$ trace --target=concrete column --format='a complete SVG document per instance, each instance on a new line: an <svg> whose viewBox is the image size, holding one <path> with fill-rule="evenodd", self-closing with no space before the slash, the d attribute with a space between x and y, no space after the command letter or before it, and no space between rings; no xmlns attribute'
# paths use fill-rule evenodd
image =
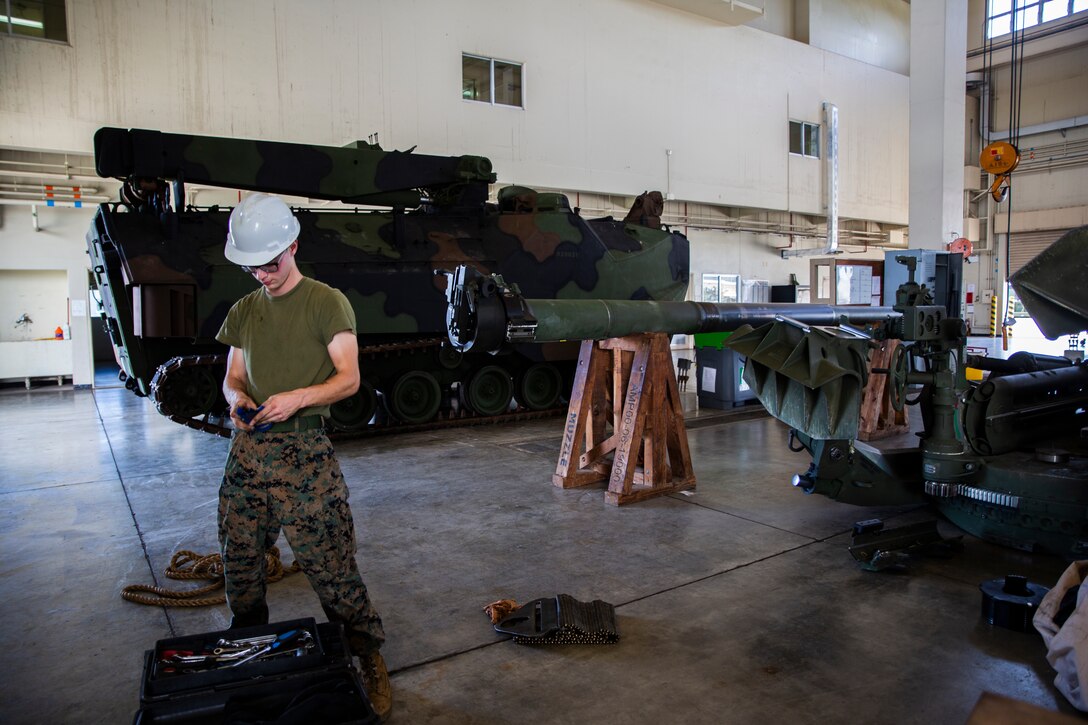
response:
<svg viewBox="0 0 1088 725"><path fill-rule="evenodd" d="M967 3L962 0L916 0L911 5L910 50L909 213L910 247L918 249L944 249L954 233L963 233L963 174L965 147L964 133L967 26Z"/></svg>

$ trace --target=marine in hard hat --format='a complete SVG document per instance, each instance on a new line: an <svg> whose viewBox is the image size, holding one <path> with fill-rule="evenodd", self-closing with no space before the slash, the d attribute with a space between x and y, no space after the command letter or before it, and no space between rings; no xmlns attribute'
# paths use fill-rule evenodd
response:
<svg viewBox="0 0 1088 725"><path fill-rule="evenodd" d="M232 306L216 338L230 348L223 390L235 427L219 497L218 527L233 627L266 624L269 617L265 596L264 554L268 538L274 539L281 527L330 620L344 623L351 651L360 658L368 695L376 712L385 720L392 705L387 669L379 650L385 638L381 619L372 605L355 560L356 540L345 481L322 422L331 404L355 394L360 382L355 315L343 293L302 274L295 261L301 224L280 198L256 192L246 197L231 213L224 256L254 277L262 285Z"/></svg>

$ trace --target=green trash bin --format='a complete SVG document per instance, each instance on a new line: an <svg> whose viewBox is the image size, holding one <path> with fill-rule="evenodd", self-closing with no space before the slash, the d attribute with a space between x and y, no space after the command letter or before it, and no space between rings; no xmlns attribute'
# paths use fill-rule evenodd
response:
<svg viewBox="0 0 1088 725"><path fill-rule="evenodd" d="M730 335L729 331L719 333L702 333L695 335L698 401L700 407L719 409L726 409L743 405L748 401L756 399L755 392L743 381L743 370L746 359L731 349L723 347L722 342Z"/></svg>

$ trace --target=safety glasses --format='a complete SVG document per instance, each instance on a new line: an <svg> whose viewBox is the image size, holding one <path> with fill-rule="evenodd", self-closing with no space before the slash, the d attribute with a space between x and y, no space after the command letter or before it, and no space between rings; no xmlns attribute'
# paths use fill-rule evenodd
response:
<svg viewBox="0 0 1088 725"><path fill-rule="evenodd" d="M267 274L272 274L277 272L280 265L280 261L287 250L285 249L270 262L262 265L254 266L241 265L241 269L248 274L255 274L259 271L263 272Z"/></svg>

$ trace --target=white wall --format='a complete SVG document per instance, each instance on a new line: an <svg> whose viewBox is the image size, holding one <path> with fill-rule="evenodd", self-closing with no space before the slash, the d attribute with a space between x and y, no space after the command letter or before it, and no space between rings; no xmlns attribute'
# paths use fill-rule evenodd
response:
<svg viewBox="0 0 1088 725"><path fill-rule="evenodd" d="M0 269L0 342L23 341L54 337L56 327L66 328L68 321L68 293L67 272L62 270L22 270ZM14 324L24 315L33 322L29 324Z"/></svg>
<svg viewBox="0 0 1088 725"><path fill-rule="evenodd" d="M1078 206L1088 206L1088 161L1074 166L1063 166L1052 161L1048 164L1046 160L1063 158L1063 148L1072 145L1082 149L1081 154L1088 153L1088 125L1061 131L1022 137L1020 147L1024 169L1018 172L1014 170L1010 194L1014 213L1043 210L1053 210ZM1004 212L1005 204L999 209Z"/></svg>
<svg viewBox="0 0 1088 725"><path fill-rule="evenodd" d="M1088 116L1088 43L1027 59L1023 63L1023 78L1019 85L1020 96L1019 121L1021 129L1041 124ZM992 72L993 88L992 131L1008 132L1010 104L1013 100L1010 85L1011 75L1008 64L1002 64Z"/></svg>
<svg viewBox="0 0 1088 725"><path fill-rule="evenodd" d="M847 217L906 224L906 129L908 80L904 75L752 28L724 26L644 0L558 0L542 8L493 0L386 0L323 2L192 0L184 3L140 0L69 0L70 46L36 42L0 42L0 146L88 151L95 128L110 125L337 145L378 132L385 148L417 146L423 153L477 153L492 157L501 181L631 195L670 183L677 198L710 203L819 212L820 192L803 174L793 177L787 152L787 119L816 119L823 100L839 105L843 139L840 214ZM464 51L525 63L525 110L495 107L460 100L460 54ZM821 27L861 21L866 34L896 24L895 3L863 12L854 8L827 20ZM666 149L672 149L672 180L666 178Z"/></svg>
<svg viewBox="0 0 1088 725"><path fill-rule="evenodd" d="M738 274L744 279L765 279L773 285L788 284L792 273L801 285L809 285L810 257L796 257L782 260L779 248L784 248L790 243L787 237L775 237L747 232L726 232L691 229L686 232L691 242L691 284L689 298L698 299L702 274ZM867 252L837 256L840 261L850 261L863 259L884 260L884 250L871 249Z"/></svg>
<svg viewBox="0 0 1088 725"><path fill-rule="evenodd" d="M752 28L803 42L808 42L796 34L795 9L798 0L760 0L749 4L762 5L764 11L763 16L746 23L746 27Z"/></svg>
<svg viewBox="0 0 1088 725"><path fill-rule="evenodd" d="M910 4L904 0L798 0L800 12L807 12L808 42L813 46L902 74L909 74L910 28Z"/></svg>
<svg viewBox="0 0 1088 725"><path fill-rule="evenodd" d="M58 289L56 294L66 296L70 304L76 302L74 311L78 312L79 302L83 304L84 316L71 316L70 330L73 347L73 383L78 386L91 385L93 381L93 368L91 354L88 294L88 276L89 262L84 239L93 215L93 209L81 209L37 206L39 231L34 231L30 206L0 205L0 257L6 270L53 270L64 270L66 281L63 290ZM60 322L53 320L58 314L67 320L68 310L62 297L58 306L50 307L53 316L39 320L34 314L33 337L50 337ZM7 311L7 303L12 301L4 294L0 308ZM0 316L0 323L9 326L15 321Z"/></svg>

